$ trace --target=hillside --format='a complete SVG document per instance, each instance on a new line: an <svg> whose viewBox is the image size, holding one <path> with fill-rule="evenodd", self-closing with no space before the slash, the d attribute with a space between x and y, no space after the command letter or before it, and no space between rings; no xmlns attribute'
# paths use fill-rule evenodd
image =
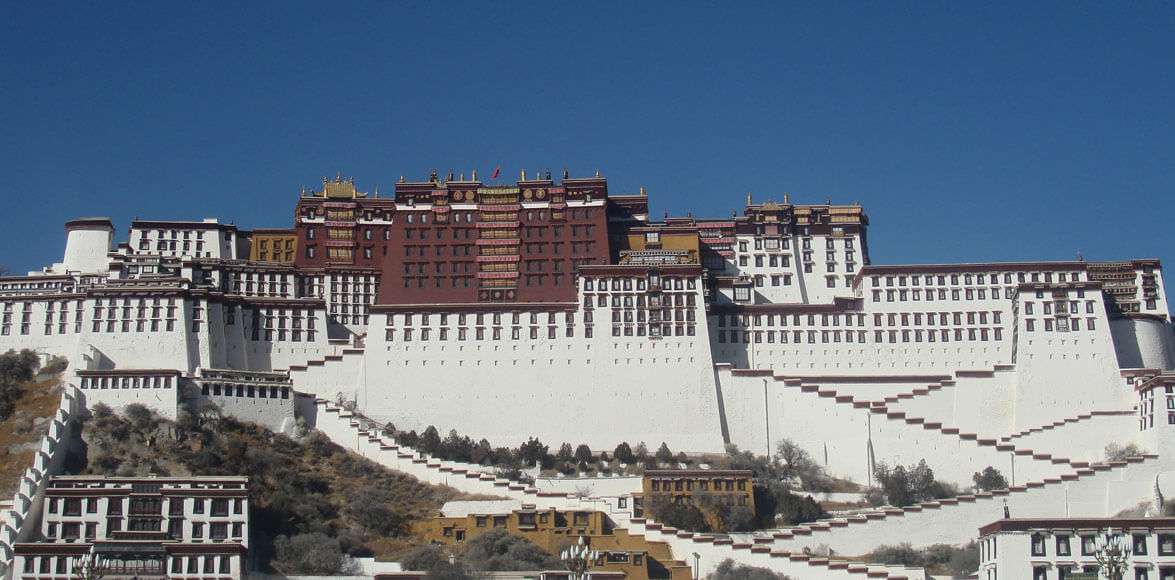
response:
<svg viewBox="0 0 1175 580"><path fill-rule="evenodd" d="M4 412L0 414L0 500L7 501L11 499L24 472L30 466L60 402L62 390L60 375L61 364L51 364L37 373L36 356L10 351L0 356L0 381L5 391Z"/></svg>
<svg viewBox="0 0 1175 580"><path fill-rule="evenodd" d="M79 456L69 461L75 473L118 475L250 475L250 491L252 538L251 552L259 567L289 573L302 572L293 554L283 554L280 546L301 543L280 541L279 536L322 535L330 538L323 557L330 557L330 552L385 557L398 555L417 543L410 534L411 522L434 515L444 502L459 499L483 499L447 487L430 485L386 468L339 447L315 431L293 438L211 412L195 416L184 413L178 422L167 421L144 407L131 405L121 416L99 405L84 423Z"/></svg>

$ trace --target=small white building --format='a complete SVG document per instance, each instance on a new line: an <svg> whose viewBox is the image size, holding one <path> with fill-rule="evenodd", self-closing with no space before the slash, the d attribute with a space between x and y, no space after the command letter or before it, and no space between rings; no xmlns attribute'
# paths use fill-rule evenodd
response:
<svg viewBox="0 0 1175 580"><path fill-rule="evenodd" d="M1130 553L1123 580L1175 580L1175 518L1062 518L1058 519L1002 519L980 528L980 566L977 577L981 580L1062 580L1068 578L1107 578L1100 570L1096 555L1098 538L1107 533L1121 535L1123 543Z"/></svg>

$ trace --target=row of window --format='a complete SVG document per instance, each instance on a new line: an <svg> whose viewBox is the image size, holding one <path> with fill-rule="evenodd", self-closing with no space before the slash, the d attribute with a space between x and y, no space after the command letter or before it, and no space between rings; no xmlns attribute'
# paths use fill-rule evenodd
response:
<svg viewBox="0 0 1175 580"><path fill-rule="evenodd" d="M1044 557L1048 555L1048 547L1050 543L1047 534L1033 534L1030 539L1031 543L1031 557ZM1159 533L1157 537L1158 556L1175 556L1175 534L1167 534ZM1053 534L1055 552L1055 556L1073 556L1070 543L1073 536L1066 534ZM1148 534L1131 534L1129 538L1132 546L1132 555L1137 556L1148 554ZM1097 551L1097 535L1079 535L1081 556L1094 556Z"/></svg>
<svg viewBox="0 0 1175 580"><path fill-rule="evenodd" d="M204 383L201 387L201 393L205 396L232 396L250 398L290 399L290 387L238 384L234 385L217 383L212 384Z"/></svg>
<svg viewBox="0 0 1175 580"><path fill-rule="evenodd" d="M884 293L886 302L927 301L936 301L936 289L902 289L898 290L886 289ZM967 288L961 289L949 289L949 300L955 301L962 300L988 300L988 288ZM948 289L940 288L937 291L937 301L948 301ZM1001 291L999 287L991 287L990 292L990 300L1000 300ZM1015 297L1016 289L1008 286L1003 292L1003 298L1008 299ZM873 302L881 302L883 290L873 289L871 293Z"/></svg>
<svg viewBox="0 0 1175 580"><path fill-rule="evenodd" d="M700 479L695 482L694 480L677 478L664 480L651 479L651 491L657 492L662 491L694 491L695 487L700 491L710 491L711 485L715 491L746 491L748 481L744 479L735 480L729 479L724 480L720 479Z"/></svg>
<svg viewBox="0 0 1175 580"><path fill-rule="evenodd" d="M968 286L974 285L978 286L1000 284L1001 274L996 273L984 274L957 273L953 274L897 275L889 275L884 277L884 283L885 287L944 286L950 285L955 286L963 285ZM1015 283L1038 282L1050 283L1054 282L1054 272L1004 272L1002 276L1002 284L1009 285ZM1059 271L1056 275L1056 282L1080 281L1080 272L1067 273ZM878 288L882 286L882 276L873 274L870 278L872 288Z"/></svg>
<svg viewBox="0 0 1175 580"><path fill-rule="evenodd" d="M764 250L789 249L790 245L790 238L758 237L753 239L754 250ZM843 245L846 250L850 250L855 248L855 238L843 238ZM800 242L801 248L807 250L812 248L812 239L809 237L803 237ZM744 253L749 251L748 241L741 239L738 243L738 251ZM829 237L825 239L825 248L831 250L836 248L835 240L838 238Z"/></svg>
<svg viewBox="0 0 1175 580"><path fill-rule="evenodd" d="M649 287L670 290L680 290L687 289L692 290L696 288L696 278L666 277L651 275L648 279L627 277L623 278L593 278L587 277L583 278L583 291L592 291L607 292L610 288L612 292L625 291L646 291L646 282Z"/></svg>
<svg viewBox="0 0 1175 580"><path fill-rule="evenodd" d="M1059 314L1065 313L1078 314L1081 309L1081 303L1077 300L1062 300L1046 301L1042 303L1042 310L1045 315L1053 314L1054 311ZM1085 313L1092 314L1096 312L1095 301L1091 300L1085 300ZM1030 315L1034 314L1035 308L1034 302L1027 300L1024 304L1024 311L1026 315ZM1084 291L1078 291L1078 298L1084 297Z"/></svg>
<svg viewBox="0 0 1175 580"><path fill-rule="evenodd" d="M654 323L646 325L641 323L620 325L614 323L612 327L612 337L629 336L637 336L664 337L675 336L696 336L696 327L693 323L683 324L658 324ZM585 332L590 339L590 325Z"/></svg>
<svg viewBox="0 0 1175 580"><path fill-rule="evenodd" d="M524 313L520 312L503 313L499 312L492 313L460 313L453 315L446 313L431 314L427 313L414 314L416 313L390 314L386 317L387 326L395 326L397 323L406 327L415 325L428 326L434 324L434 316L441 326L447 326L454 318L458 326L464 326L472 322L478 326L484 326L488 320L494 325L502 325L504 320L509 320L511 324L516 325L522 324ZM531 324L556 324L557 320L561 316L563 322L568 325L574 324L575 313L571 311L561 313L555 312L529 312L526 319Z"/></svg>
<svg viewBox="0 0 1175 580"><path fill-rule="evenodd" d="M1043 319L1043 330L1046 332L1079 332L1082 328L1082 319L1075 317L1071 318L1067 317L1060 317L1058 318L1047 318ZM1036 331L1036 320L1029 318L1024 320L1026 332L1032 332ZM1096 318L1091 317L1086 319L1084 324L1086 330L1096 330Z"/></svg>
<svg viewBox="0 0 1175 580"><path fill-rule="evenodd" d="M731 327L736 328L768 327L775 326L788 326L789 315L792 326L818 326L826 327L849 326L866 326L866 314L843 314L778 314L755 315L741 314L717 314L716 321L719 328ZM1002 315L1001 311L976 311L964 312L876 313L872 314L873 326L944 326L951 325L962 326L965 320L967 325L987 325L990 321L994 324L1001 324Z"/></svg>
<svg viewBox="0 0 1175 580"><path fill-rule="evenodd" d="M80 388L84 389L151 388L172 388L174 385L173 381L174 377L168 376L107 376L97 377L83 376L80 381Z"/></svg>
<svg viewBox="0 0 1175 580"><path fill-rule="evenodd" d="M717 343L783 343L803 344L832 343L867 343L867 331L837 330L754 331L718 330L717 335ZM979 341L1003 341L1003 329L999 327L993 328L941 329L928 329L874 330L872 343L944 342Z"/></svg>
<svg viewBox="0 0 1175 580"><path fill-rule="evenodd" d="M244 511L244 500L240 498L193 498L171 497L166 502L169 515L184 515L187 502L192 501L192 514L204 514L207 508L209 514L216 517L226 517L231 515L242 515ZM99 497L84 498L74 497L50 497L46 499L47 510L49 514L60 514L64 516L80 516L84 513L89 514L98 514ZM158 496L136 496L130 498L129 513L133 515L162 515L164 499ZM125 501L124 497L107 497L107 515L122 515Z"/></svg>
<svg viewBox="0 0 1175 580"><path fill-rule="evenodd" d="M595 306L603 308L610 304L612 308L658 308L662 306L691 307L696 306L696 294L690 293L668 293L662 295L628 294L611 294L610 303L608 294L601 294L595 295ZM584 294L583 305L585 309L591 309L593 305L593 294Z"/></svg>
<svg viewBox="0 0 1175 580"><path fill-rule="evenodd" d="M434 335L433 329L425 327L420 329L406 328L400 331L403 342L411 342L415 340L426 342L431 340L448 341L451 335L449 328L438 328ZM549 339L558 338L557 326L547 326L545 331L541 330L539 326L529 326L529 338L536 341L542 335ZM488 334L492 340L502 340L503 327L491 327ZM474 340L485 340L487 336L487 329L483 327L475 327L473 331ZM464 341L469 339L469 329L461 327L456 329L456 340ZM522 327L515 326L510 328L510 340L521 340L522 334ZM397 331L393 328L387 328L385 332L385 339L389 342L396 341ZM564 331L564 337L575 337L574 326L568 325ZM591 338L591 325L585 327L585 336Z"/></svg>
<svg viewBox="0 0 1175 580"><path fill-rule="evenodd" d="M174 574L231 574L231 555L218 555L198 556L188 556L171 556L170 571ZM162 556L158 559L128 559L109 556L103 556L103 574L131 577L158 576L166 575ZM73 556L36 556L24 558L23 574L47 574L76 576L75 565L81 562L75 562Z"/></svg>

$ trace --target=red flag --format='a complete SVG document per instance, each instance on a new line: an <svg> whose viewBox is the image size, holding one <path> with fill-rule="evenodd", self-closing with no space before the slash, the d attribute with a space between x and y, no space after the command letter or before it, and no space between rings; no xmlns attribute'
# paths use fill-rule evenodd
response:
<svg viewBox="0 0 1175 580"><path fill-rule="evenodd" d="M491 175L491 179L496 179L499 177L501 169L499 164L498 166L496 166Z"/></svg>

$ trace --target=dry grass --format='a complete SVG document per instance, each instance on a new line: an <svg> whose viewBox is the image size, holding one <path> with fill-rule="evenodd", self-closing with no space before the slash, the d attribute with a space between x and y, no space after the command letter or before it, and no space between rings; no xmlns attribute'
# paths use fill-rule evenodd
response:
<svg viewBox="0 0 1175 580"><path fill-rule="evenodd" d="M32 381L23 385L23 392L16 404L16 410L10 418L0 423L0 498L6 499L11 497L16 490L21 477L26 469L32 465L33 458L42 438L47 432L51 421L41 421L39 425L33 423L38 419L52 418L59 406L62 391L60 375L54 375L46 377L38 376Z"/></svg>
<svg viewBox="0 0 1175 580"><path fill-rule="evenodd" d="M151 413L134 418L98 412L84 423L82 437L86 444L86 457L78 464L81 472L116 475L246 475L250 476L251 528L257 542L251 548L264 563L273 555L271 548L277 536L319 532L364 547L363 551L380 558L401 554L423 541L412 534L411 522L433 517L446 501L501 498L467 494L450 487L427 484L408 475L385 468L331 442L325 435L314 431L299 439L277 434L256 425L225 418L201 426L190 421L171 422ZM404 520L403 528L386 532L368 527L374 523L363 515L377 509Z"/></svg>

